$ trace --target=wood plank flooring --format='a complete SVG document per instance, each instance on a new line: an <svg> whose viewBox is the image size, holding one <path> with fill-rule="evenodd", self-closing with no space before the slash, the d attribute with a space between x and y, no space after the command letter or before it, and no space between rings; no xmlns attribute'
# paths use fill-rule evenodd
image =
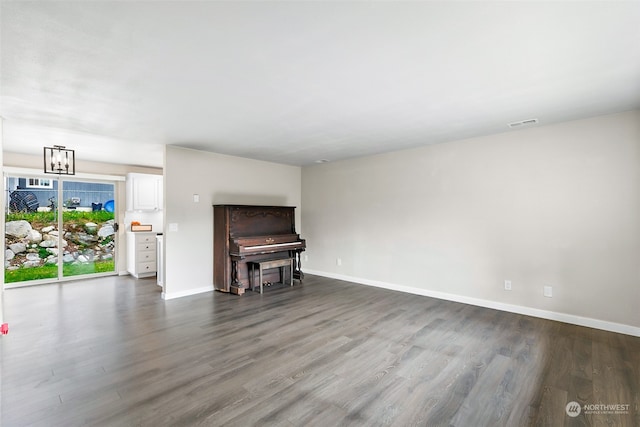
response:
<svg viewBox="0 0 640 427"><path fill-rule="evenodd" d="M640 426L640 338L623 335L308 275L303 285L238 296L214 292L163 302L153 279L135 280L127 276L5 290L5 314L11 333L1 338L1 426L342 426ZM571 400L583 405L630 405L624 413L583 412L573 419L564 410Z"/></svg>

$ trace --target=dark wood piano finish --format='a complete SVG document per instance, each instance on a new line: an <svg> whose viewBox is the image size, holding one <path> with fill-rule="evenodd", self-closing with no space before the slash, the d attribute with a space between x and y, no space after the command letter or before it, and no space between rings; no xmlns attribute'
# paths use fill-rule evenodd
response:
<svg viewBox="0 0 640 427"><path fill-rule="evenodd" d="M306 249L306 242L295 232L295 207L277 206L233 205L214 205L214 286L217 291L230 292L231 285L249 288L249 271L247 263L253 261L290 257L294 258L294 277L302 280L300 253ZM278 270L266 271L263 280L274 282L278 281L279 274Z"/></svg>

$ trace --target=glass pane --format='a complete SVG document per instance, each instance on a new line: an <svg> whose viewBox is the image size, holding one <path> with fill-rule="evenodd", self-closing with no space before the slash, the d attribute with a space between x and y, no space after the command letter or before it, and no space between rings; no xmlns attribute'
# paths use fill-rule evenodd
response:
<svg viewBox="0 0 640 427"><path fill-rule="evenodd" d="M115 223L114 184L107 183L64 181L63 186L63 195L62 199L63 217L63 273L63 277L97 273L115 272Z"/></svg>
<svg viewBox="0 0 640 427"><path fill-rule="evenodd" d="M56 212L57 200L57 181L48 179L44 180L25 177L6 177L6 207L5 218L6 222L5 243L5 283L12 283L43 279L58 278L58 224Z"/></svg>

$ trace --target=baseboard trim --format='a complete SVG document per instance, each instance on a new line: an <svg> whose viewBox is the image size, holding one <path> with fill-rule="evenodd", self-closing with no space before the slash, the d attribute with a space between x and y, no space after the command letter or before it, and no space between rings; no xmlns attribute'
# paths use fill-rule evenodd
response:
<svg viewBox="0 0 640 427"><path fill-rule="evenodd" d="M305 268L304 273L376 287L418 295L477 306L525 315L582 326L639 337L640 337L640 328L629 325L580 316L517 305L447 293L385 282L315 270Z"/></svg>
<svg viewBox="0 0 640 427"><path fill-rule="evenodd" d="M212 292L214 289L212 285L198 288L191 289L183 291L175 292L168 293L163 290L161 294L161 299L167 300L179 298L194 295L208 292Z"/></svg>

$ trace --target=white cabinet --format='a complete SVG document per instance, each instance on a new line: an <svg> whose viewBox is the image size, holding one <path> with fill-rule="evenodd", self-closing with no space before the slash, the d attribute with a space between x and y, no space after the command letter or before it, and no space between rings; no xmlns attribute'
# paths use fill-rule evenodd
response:
<svg viewBox="0 0 640 427"><path fill-rule="evenodd" d="M163 209L163 176L157 175L134 173L128 173L126 181L126 211L156 211Z"/></svg>
<svg viewBox="0 0 640 427"><path fill-rule="evenodd" d="M156 263L156 233L146 232L127 232L127 269L130 274L137 278L154 276L157 270Z"/></svg>

